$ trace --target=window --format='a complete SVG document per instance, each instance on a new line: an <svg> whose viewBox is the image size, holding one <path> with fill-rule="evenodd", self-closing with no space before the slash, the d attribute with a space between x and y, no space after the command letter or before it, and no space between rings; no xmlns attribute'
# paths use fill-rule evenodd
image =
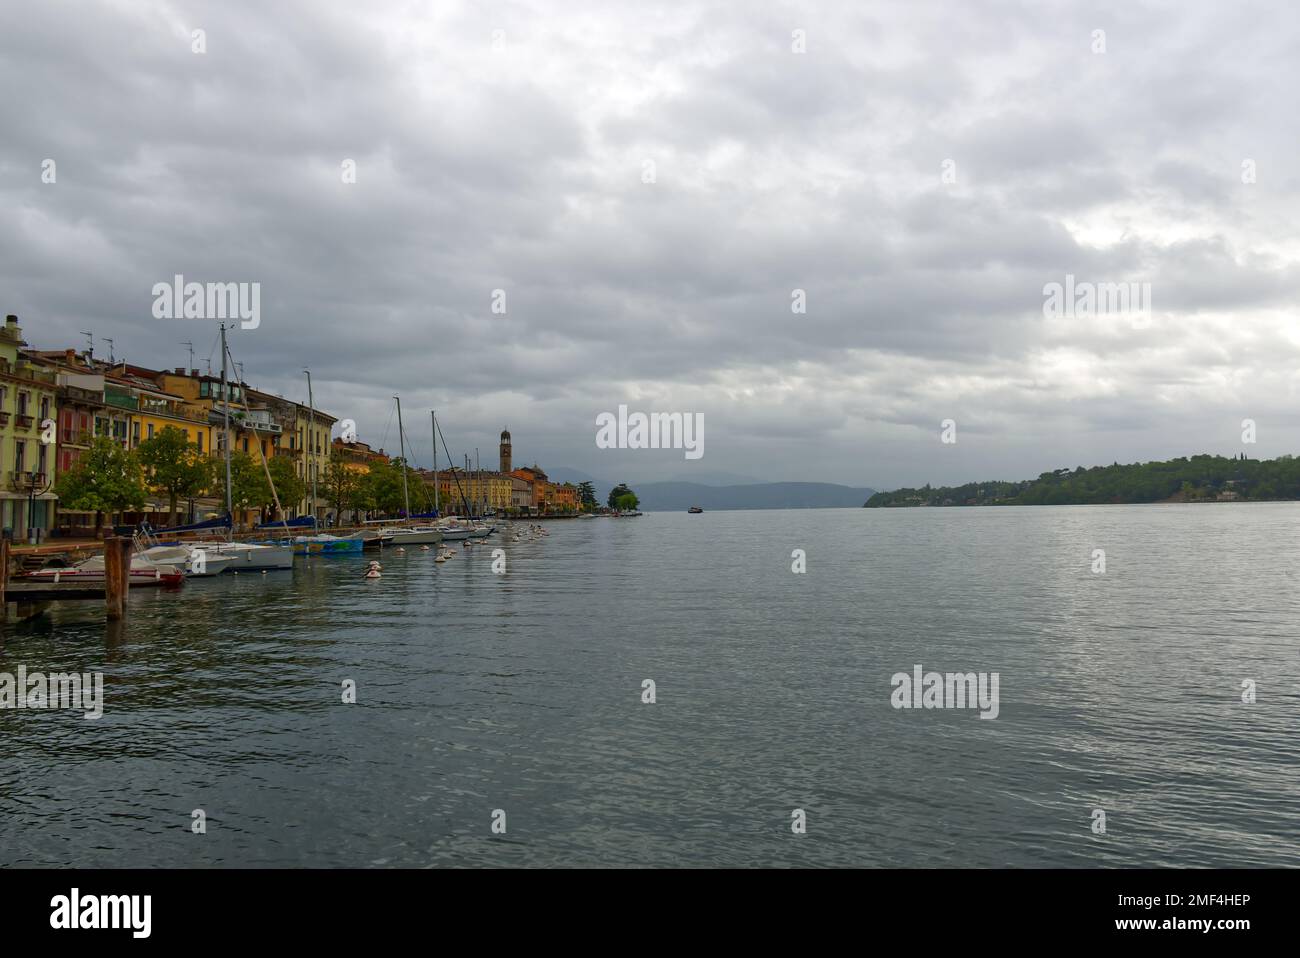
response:
<svg viewBox="0 0 1300 958"><path fill-rule="evenodd" d="M204 443L205 436L200 430L196 436L197 447L199 452L202 453L205 451L205 441Z"/></svg>
<svg viewBox="0 0 1300 958"><path fill-rule="evenodd" d="M22 440L15 440L15 472L21 473L25 471L25 454L26 442Z"/></svg>
<svg viewBox="0 0 1300 958"><path fill-rule="evenodd" d="M153 439L155 434L155 426L152 422L147 425L147 439Z"/></svg>
<svg viewBox="0 0 1300 958"><path fill-rule="evenodd" d="M41 442L38 446L38 461L37 472L42 473L46 473L47 457L47 445Z"/></svg>
<svg viewBox="0 0 1300 958"><path fill-rule="evenodd" d="M28 392L18 392L18 415L23 416L27 415L29 396Z"/></svg>
<svg viewBox="0 0 1300 958"><path fill-rule="evenodd" d="M261 440L261 450L263 459L268 458L268 449L266 440Z"/></svg>
<svg viewBox="0 0 1300 958"><path fill-rule="evenodd" d="M140 441L140 424L138 420L132 422L131 425L132 434L131 443L132 448L138 446Z"/></svg>
<svg viewBox="0 0 1300 958"><path fill-rule="evenodd" d="M7 396L7 387L0 386L0 411L3 411Z"/></svg>
<svg viewBox="0 0 1300 958"><path fill-rule="evenodd" d="M47 397L42 397L40 404L40 411L41 419L44 420L49 418L50 410L50 399Z"/></svg>
<svg viewBox="0 0 1300 958"><path fill-rule="evenodd" d="M248 453L250 447L249 440L246 436L242 441L242 448L245 453Z"/></svg>

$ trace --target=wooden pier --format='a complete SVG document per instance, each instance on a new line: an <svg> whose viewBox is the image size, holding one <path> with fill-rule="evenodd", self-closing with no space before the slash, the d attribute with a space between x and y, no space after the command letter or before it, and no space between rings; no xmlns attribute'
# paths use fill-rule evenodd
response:
<svg viewBox="0 0 1300 958"><path fill-rule="evenodd" d="M130 585L130 566L134 540L124 537L115 537L104 541L105 575L102 584L74 580L66 581L10 579L11 549L9 540L0 541L0 622L8 619L9 603L16 603L18 618L28 618L39 614L53 601L104 601L108 621L123 620L126 614L126 598Z"/></svg>

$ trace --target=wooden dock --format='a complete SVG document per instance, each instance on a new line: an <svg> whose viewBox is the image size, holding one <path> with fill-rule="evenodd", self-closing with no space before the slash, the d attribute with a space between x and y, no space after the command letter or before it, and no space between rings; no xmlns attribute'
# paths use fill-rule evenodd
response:
<svg viewBox="0 0 1300 958"><path fill-rule="evenodd" d="M10 579L11 551L9 541L0 541L0 622L8 618L9 603L16 603L19 618L26 618L39 614L53 601L104 601L107 620L114 621L124 619L126 612L126 598L130 585L130 566L134 540L124 537L104 540L105 575L102 584L74 581L38 581L24 578Z"/></svg>

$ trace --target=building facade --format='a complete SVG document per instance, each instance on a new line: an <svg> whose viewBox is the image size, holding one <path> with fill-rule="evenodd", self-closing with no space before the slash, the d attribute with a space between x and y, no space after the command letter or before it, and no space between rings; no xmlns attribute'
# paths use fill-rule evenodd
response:
<svg viewBox="0 0 1300 958"><path fill-rule="evenodd" d="M0 335L0 523L6 535L16 539L43 538L53 526L57 499L54 489L56 478L58 385L56 375L50 369L32 363L22 352L24 344L17 317L9 314Z"/></svg>

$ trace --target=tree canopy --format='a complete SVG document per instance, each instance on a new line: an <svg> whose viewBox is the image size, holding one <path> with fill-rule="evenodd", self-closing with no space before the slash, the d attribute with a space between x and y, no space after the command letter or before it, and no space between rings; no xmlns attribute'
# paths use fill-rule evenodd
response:
<svg viewBox="0 0 1300 958"><path fill-rule="evenodd" d="M610 509L617 509L622 510L631 509L635 509L639 501L633 491L624 483L620 483L610 491L607 500L607 504ZM630 495L631 499L631 505L620 505L620 502Z"/></svg>
<svg viewBox="0 0 1300 958"><path fill-rule="evenodd" d="M170 522L175 526L178 501L203 494L212 485L214 461L203 454L195 443L189 443L185 431L169 425L139 445L137 453L148 483L157 493L168 497Z"/></svg>
<svg viewBox="0 0 1300 958"><path fill-rule="evenodd" d="M137 456L126 450L112 438L102 436L94 439L90 449L84 452L70 469L61 473L56 482L56 492L64 508L76 511L92 511L96 513L96 531L100 528L104 515L143 507L147 493L142 469Z"/></svg>
<svg viewBox="0 0 1300 958"><path fill-rule="evenodd" d="M1058 469L1031 480L971 482L960 486L908 488L876 493L864 504L868 507L995 505L1045 505L1198 501L1222 499L1300 499L1300 460L1288 455L1272 460L1256 460L1207 455L1198 455L1165 461Z"/></svg>

